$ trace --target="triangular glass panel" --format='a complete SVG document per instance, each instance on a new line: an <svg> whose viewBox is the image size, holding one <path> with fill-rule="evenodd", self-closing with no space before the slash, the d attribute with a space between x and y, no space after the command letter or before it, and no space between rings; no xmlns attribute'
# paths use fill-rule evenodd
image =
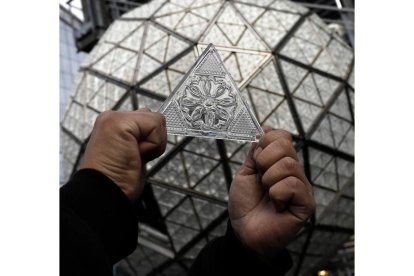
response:
<svg viewBox="0 0 414 276"><path fill-rule="evenodd" d="M209 44L166 101L164 102L159 111L165 115L167 124L167 133L173 135L181 135L199 137L245 141L256 141L263 135L263 131L254 115L245 98L241 95L240 91L229 73L225 67L217 51L213 45Z"/></svg>
<svg viewBox="0 0 414 276"><path fill-rule="evenodd" d="M183 152L184 163L185 163L189 181L190 187L192 188L206 175L217 165L218 161L198 155L190 153L185 152L184 154Z"/></svg>
<svg viewBox="0 0 414 276"><path fill-rule="evenodd" d="M334 147L334 141L331 124L329 116L325 116L321 123L314 133L312 135L312 139L313 139L331 147Z"/></svg>
<svg viewBox="0 0 414 276"><path fill-rule="evenodd" d="M189 13L186 14L186 15L177 26L176 25L175 31L191 40L195 40L196 41L208 25L209 21L199 16Z"/></svg>
<svg viewBox="0 0 414 276"><path fill-rule="evenodd" d="M294 98L295 105L298 112L299 113L302 124L303 127L306 132L310 130L310 127L314 124L317 117L320 113L322 109L322 108L313 104Z"/></svg>
<svg viewBox="0 0 414 276"><path fill-rule="evenodd" d="M215 219L219 217L221 213L223 213L226 209L225 207L217 204L213 204L210 202L206 200L202 200L194 197L193 200L194 206L200 220L203 229L204 229Z"/></svg>
<svg viewBox="0 0 414 276"><path fill-rule="evenodd" d="M260 122L264 121L267 117L284 99L284 97L275 94L262 91L258 89L253 88L249 88L248 90L253 99L255 104L258 117Z"/></svg>
<svg viewBox="0 0 414 276"><path fill-rule="evenodd" d="M147 18L151 17L154 13L156 11L167 1L163 0L153 0L144 5L142 5L138 8L134 9L122 15L122 18L129 18L127 19L134 18L134 19L141 18Z"/></svg>
<svg viewBox="0 0 414 276"><path fill-rule="evenodd" d="M351 113L348 102L345 90L343 90L336 100L334 104L332 105L330 109L330 113L332 113L338 116L339 117L346 119L350 121L352 120Z"/></svg>
<svg viewBox="0 0 414 276"><path fill-rule="evenodd" d="M265 119L263 124L266 125L266 124L271 126L274 128L283 129L288 131L293 134L298 134L298 131L288 104L286 99L283 101L277 106L276 110Z"/></svg>
<svg viewBox="0 0 414 276"><path fill-rule="evenodd" d="M115 77L123 81L130 83L132 83L133 76L138 59L138 54L132 51L117 47L113 49L106 55L91 67L94 69L104 74Z"/></svg>
<svg viewBox="0 0 414 276"><path fill-rule="evenodd" d="M223 200L228 200L228 193L226 184L225 179L223 176L224 173L221 166L218 166L213 172L203 179L196 185L194 189L197 191L202 193L208 196L212 196ZM206 140L208 139L203 139Z"/></svg>
<svg viewBox="0 0 414 276"><path fill-rule="evenodd" d="M108 82L106 82L95 94L91 99L88 104L91 107L101 112L105 111L106 110L112 109L125 93L126 91L125 89L121 87Z"/></svg>
<svg viewBox="0 0 414 276"><path fill-rule="evenodd" d="M354 143L355 145L354 138L354 132L353 128L351 128L343 139L344 140L340 141L338 149L352 155L354 155Z"/></svg>
<svg viewBox="0 0 414 276"><path fill-rule="evenodd" d="M247 5L239 3L234 3L234 4L236 7L249 23L251 24L257 20L265 11L265 9L260 7L250 6L252 5Z"/></svg>

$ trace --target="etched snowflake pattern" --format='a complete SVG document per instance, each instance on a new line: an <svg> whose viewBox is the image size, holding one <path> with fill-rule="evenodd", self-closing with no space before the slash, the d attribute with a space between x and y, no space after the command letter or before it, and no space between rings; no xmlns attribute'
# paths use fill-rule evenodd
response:
<svg viewBox="0 0 414 276"><path fill-rule="evenodd" d="M187 122L191 127L203 130L215 130L220 129L227 125L230 122L234 115L234 110L236 106L236 101L235 94L232 93L232 88L224 83L224 81L218 81L213 77L200 77L185 87L182 97L179 100L179 104Z"/></svg>

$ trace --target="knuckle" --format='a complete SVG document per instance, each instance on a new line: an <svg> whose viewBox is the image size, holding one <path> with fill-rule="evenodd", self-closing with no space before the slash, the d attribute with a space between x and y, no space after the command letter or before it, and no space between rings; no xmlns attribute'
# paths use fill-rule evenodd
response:
<svg viewBox="0 0 414 276"><path fill-rule="evenodd" d="M283 137L283 138L278 139L273 142L277 146L279 150L286 151L292 146L292 142L286 138Z"/></svg>
<svg viewBox="0 0 414 276"><path fill-rule="evenodd" d="M287 131L279 129L277 130L273 130L266 133L265 134L259 142L259 145L263 148L270 144L274 141L282 138L288 140L288 141L292 141L292 139L291 134Z"/></svg>
<svg viewBox="0 0 414 276"><path fill-rule="evenodd" d="M296 189L300 189L300 188L302 184L301 180L296 177L292 176L288 176L290 177L286 178L287 184L289 186L293 189L296 190Z"/></svg>
<svg viewBox="0 0 414 276"><path fill-rule="evenodd" d="M280 134L280 135L286 139L291 142L292 141L292 137L291 133L285 130L277 130Z"/></svg>
<svg viewBox="0 0 414 276"><path fill-rule="evenodd" d="M290 172L295 172L297 169L299 164L298 163L294 158L288 156L286 157L285 157L280 160L282 163L283 168Z"/></svg>
<svg viewBox="0 0 414 276"><path fill-rule="evenodd" d="M256 158L256 165L257 165L259 169L264 169L266 165L266 156L263 154L259 154Z"/></svg>
<svg viewBox="0 0 414 276"><path fill-rule="evenodd" d="M96 123L99 124L106 124L111 121L113 120L114 114L115 112L111 110L108 110L101 113L97 116Z"/></svg>
<svg viewBox="0 0 414 276"><path fill-rule="evenodd" d="M292 141L292 138L291 133L285 130L281 129L277 129L277 130L272 131L278 134L277 135L278 137L282 137L288 140L288 141Z"/></svg>

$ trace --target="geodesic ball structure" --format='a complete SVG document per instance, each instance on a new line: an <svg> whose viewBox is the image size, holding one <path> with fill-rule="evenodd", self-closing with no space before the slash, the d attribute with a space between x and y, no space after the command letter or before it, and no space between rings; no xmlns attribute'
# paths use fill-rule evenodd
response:
<svg viewBox="0 0 414 276"><path fill-rule="evenodd" d="M125 14L111 25L81 66L70 102L61 125L61 149L64 161L64 176L66 180L76 170L97 115L106 110L133 110L146 106L156 111L178 83L208 43L213 43L229 71L253 110L260 124L284 129L292 133L302 164L313 186L317 204L315 217L305 226L288 248L296 264L290 273L307 275L321 267L354 232L354 123L353 50L340 38L331 32L320 18L303 7L292 2L280 0L201 1L187 0L155 0ZM140 225L139 246L135 252L119 264L118 269L125 275L146 274L151 272L155 275L182 275L200 250L209 241L225 232L227 217L228 188L235 173L246 156L250 144L231 141L174 136L169 136L166 152L159 158L147 164L148 176L144 198L147 217Z"/></svg>

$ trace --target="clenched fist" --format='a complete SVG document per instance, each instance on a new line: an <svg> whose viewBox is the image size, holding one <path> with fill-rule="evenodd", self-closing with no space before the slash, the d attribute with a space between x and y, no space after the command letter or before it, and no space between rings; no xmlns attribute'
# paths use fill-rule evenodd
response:
<svg viewBox="0 0 414 276"><path fill-rule="evenodd" d="M87 168L96 169L108 177L119 186L128 197L132 201L138 198L142 191L144 184L142 180L143 176L143 167L145 163L161 155L165 150L167 137L166 130L165 119L163 115L156 112L151 112L147 107L136 111L128 112L123 112L107 111L100 114L96 121L84 155L80 165L80 169Z"/></svg>
<svg viewBox="0 0 414 276"><path fill-rule="evenodd" d="M232 226L236 234L243 244L265 259L275 256L291 241L304 223L312 214L315 208L315 203L311 186L305 175L303 168L299 164L297 155L293 146L291 137L288 132L280 130L272 131L268 128L264 128L265 134L260 140L258 144L253 144L245 161L236 175L230 188L229 205L229 213Z"/></svg>

